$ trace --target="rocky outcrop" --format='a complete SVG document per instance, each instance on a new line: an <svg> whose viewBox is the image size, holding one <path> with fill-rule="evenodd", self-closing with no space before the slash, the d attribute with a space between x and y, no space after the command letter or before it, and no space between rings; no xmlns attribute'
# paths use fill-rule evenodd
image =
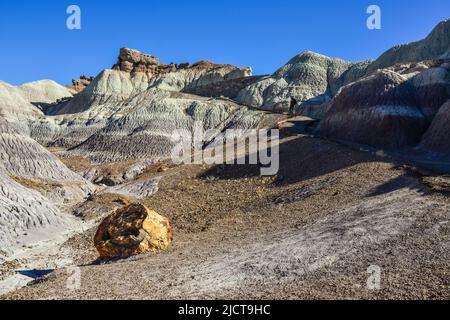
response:
<svg viewBox="0 0 450 320"><path fill-rule="evenodd" d="M37 141L46 146L70 148L69 154L81 154L95 161L117 161L144 156L154 161L169 155L172 145L169 138L174 130L191 126L194 121L204 121L206 129L236 124L245 128L257 125L266 117L261 112L249 110L230 101L205 99L197 96L182 93L178 91L195 91L196 87L203 88L214 85L218 88L220 83L244 82L251 73L250 68L239 68L229 65L218 65L205 61L195 64L173 65L169 68L159 62L156 58L128 49L121 49L118 63L114 66L114 70L104 70L83 90L72 98L53 105L45 109L46 115L30 116L24 131Z"/></svg>
<svg viewBox="0 0 450 320"><path fill-rule="evenodd" d="M137 77L133 77L128 73L120 71L110 70L104 70L80 93L76 95L73 99L51 107L47 112L50 115L72 114L82 112L88 110L93 107L109 102L113 103L122 101L128 98L134 93L140 92L146 90L148 78L142 79Z"/></svg>
<svg viewBox="0 0 450 320"><path fill-rule="evenodd" d="M221 65L206 61L201 61L191 65L187 63L179 64L164 64L160 63L159 59L153 56L139 52L139 51L127 48L121 48L117 64L113 66L113 70L119 70L130 74L143 73L148 80L150 87L159 88L167 90L177 91L188 90L196 87L248 76L251 76L251 68L240 68L230 65Z"/></svg>
<svg viewBox="0 0 450 320"><path fill-rule="evenodd" d="M95 104L85 111L79 113L51 116L36 120L30 123L30 134L34 139L47 146L69 148L68 154L86 156L95 162L114 161L143 157L150 160L158 160L169 155L172 147L171 137L174 130L179 129L190 128L195 121L203 122L205 129L220 129L226 126L235 126L246 129L261 126L264 122L268 125L275 120L272 116L263 112L238 105L226 99L209 99L201 97L177 92L155 89L149 89L138 94L134 94L122 101L112 100L99 105ZM84 94L89 90L85 90L73 99L74 101Z"/></svg>
<svg viewBox="0 0 450 320"><path fill-rule="evenodd" d="M117 210L112 214L103 220L98 229L94 238L94 243L101 257L110 258L123 258L139 254L150 252L154 252L167 249L171 243L172 237L171 227L167 218L161 216L155 212L150 210L144 206L139 204L133 204Z"/></svg>
<svg viewBox="0 0 450 320"><path fill-rule="evenodd" d="M44 115L41 108L58 101L58 100L72 96L72 92L66 88L50 80L43 80L24 84L20 86L13 86L2 81L0 81L0 115L11 120L15 120L19 121L43 117Z"/></svg>
<svg viewBox="0 0 450 320"><path fill-rule="evenodd" d="M197 87L220 83L224 81L252 76L252 72L251 68L241 68L230 65L218 65L208 61L201 61L192 65L187 65L173 72L168 73L158 78L152 83L150 87L155 88L172 91L183 91L187 92L193 90Z"/></svg>
<svg viewBox="0 0 450 320"><path fill-rule="evenodd" d="M399 147L417 143L426 128L427 122L420 109L415 106L413 99L414 92L412 87L405 84L406 78L394 72L380 71L380 72L343 88L339 95L334 99L320 125L320 134L325 137L334 139L345 140L377 147Z"/></svg>
<svg viewBox="0 0 450 320"><path fill-rule="evenodd" d="M425 61L419 64L414 63L407 66L407 71L400 71L410 78L409 82L414 88L414 95L415 101L427 118L429 122L431 122L441 107L450 97L450 60L441 60L437 61ZM400 65L404 67L406 65Z"/></svg>
<svg viewBox="0 0 450 320"><path fill-rule="evenodd" d="M117 70L123 71L129 73L139 72L148 73L155 75L157 70L163 70L157 66L162 66L159 61L159 59L153 56L139 52L139 51L127 48L121 48L120 50L117 64L114 65L112 69Z"/></svg>
<svg viewBox="0 0 450 320"><path fill-rule="evenodd" d="M77 93L78 93L84 90L94 79L94 77L90 76L86 76L82 75L79 79L73 79L72 82L72 86L68 86L69 90L71 90Z"/></svg>
<svg viewBox="0 0 450 320"><path fill-rule="evenodd" d="M450 19L440 22L429 35L423 40L407 44L396 46L392 48L383 54L369 67L369 71L374 71L377 69L386 68L399 63L412 63L427 60L450 59Z"/></svg>
<svg viewBox="0 0 450 320"><path fill-rule="evenodd" d="M361 79L342 89L333 100L320 126L320 133L326 137L345 140L385 148L394 148L417 145L427 130L420 147L445 153L445 134L443 130L446 117L446 108L444 104L450 97L450 61L448 56L450 47L450 19L440 23L426 39L409 44L398 46L391 49L374 62L359 71L355 76L362 75Z"/></svg>
<svg viewBox="0 0 450 320"><path fill-rule="evenodd" d="M271 76L252 77L250 68L240 68L229 65L219 65L204 61L194 64L163 64L156 58L131 49L121 48L117 63L112 70L105 70L89 83L87 87L72 98L45 109L46 115L23 96L18 89L11 90L11 86L1 84L9 95L0 104L5 105L0 109L9 119L14 118L24 127L20 129L42 145L67 148L67 155L87 157L95 163L143 158L154 161L166 158L173 146L171 135L177 129L191 130L195 122L201 122L206 130L233 127L246 129L259 127L270 122L268 115L242 105L273 111L306 115L315 118L325 118L321 126L322 134L327 137L386 147L408 146L417 143L443 103L449 99L449 73L448 60L436 60L394 64L378 71L370 61L353 63L327 57L310 52L305 52L295 57ZM426 40L433 52L439 52L443 50L448 22L442 22ZM228 99L216 98L222 96L233 99L241 104L234 103ZM217 97L208 99L199 96ZM417 54L417 59L424 58Z"/></svg>

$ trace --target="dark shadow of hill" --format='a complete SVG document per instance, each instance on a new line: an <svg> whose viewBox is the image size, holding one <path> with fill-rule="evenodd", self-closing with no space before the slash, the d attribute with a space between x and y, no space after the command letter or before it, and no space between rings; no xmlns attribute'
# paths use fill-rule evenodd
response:
<svg viewBox="0 0 450 320"><path fill-rule="evenodd" d="M333 142L317 138L303 136L299 136L288 139L280 144L279 160L280 162L279 169L274 183L277 185L288 185L307 180L330 173L365 162L381 161L368 153L360 152ZM212 178L222 180L247 178L261 176L260 165L218 165L213 167L202 174L200 178L210 179Z"/></svg>

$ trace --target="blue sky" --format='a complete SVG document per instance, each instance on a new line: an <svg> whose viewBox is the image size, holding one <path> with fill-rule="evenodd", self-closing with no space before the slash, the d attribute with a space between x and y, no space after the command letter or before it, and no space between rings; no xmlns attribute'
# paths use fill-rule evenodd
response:
<svg viewBox="0 0 450 320"><path fill-rule="evenodd" d="M52 79L63 84L69 84L71 79L83 75L97 75L103 68L110 68L115 61L120 47L130 47L159 57L162 62L195 62L202 59L208 59L218 63L229 63L241 66L252 66L255 74L271 73L301 51L308 50L353 61L375 58L393 45L420 39L426 36L439 21L450 17L450 0L370 0L316 0L312 1L290 0L136 0L130 1L102 0L43 0L37 1L14 0L0 0L0 79L15 85L39 79ZM366 27L366 9L371 4L378 4L382 10L382 30L369 31ZM82 29L69 31L66 27L66 8L73 3L81 7Z"/></svg>

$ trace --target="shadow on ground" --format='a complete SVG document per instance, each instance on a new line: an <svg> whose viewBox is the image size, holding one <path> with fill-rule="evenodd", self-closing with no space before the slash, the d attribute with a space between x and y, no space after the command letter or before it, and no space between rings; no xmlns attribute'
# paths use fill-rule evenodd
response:
<svg viewBox="0 0 450 320"><path fill-rule="evenodd" d="M34 280L38 279L47 275L54 271L54 269L46 269L40 270L34 269L32 270L17 270L16 273L30 278Z"/></svg>
<svg viewBox="0 0 450 320"><path fill-rule="evenodd" d="M381 161L370 154L353 150L333 142L322 140L321 143L317 143L317 138L301 136L281 141L279 155L279 168L274 184L279 186L293 184L331 173L361 163L366 162ZM235 165L218 165L213 167L198 177L208 179L212 178L224 180L229 178L229 180L261 176L260 165ZM248 155L245 162L248 163Z"/></svg>

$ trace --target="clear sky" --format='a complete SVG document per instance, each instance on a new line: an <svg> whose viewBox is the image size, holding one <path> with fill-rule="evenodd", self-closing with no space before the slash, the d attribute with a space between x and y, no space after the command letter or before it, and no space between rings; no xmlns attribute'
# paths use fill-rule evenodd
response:
<svg viewBox="0 0 450 320"><path fill-rule="evenodd" d="M15 85L41 79L52 79L63 84L69 84L71 79L83 75L97 75L102 69L110 68L115 61L120 47L130 47L159 57L162 62L195 62L203 58L219 63L229 63L241 66L252 66L255 74L271 73L301 51L308 50L352 61L375 58L387 49L396 44L418 40L426 36L438 22L450 17L450 0L271 0L115 0L34 0L0 0L0 79ZM366 26L367 15L366 10L370 4L378 4L382 10L382 30L368 30ZM82 30L71 30L66 29L66 8L74 3L81 8Z"/></svg>

